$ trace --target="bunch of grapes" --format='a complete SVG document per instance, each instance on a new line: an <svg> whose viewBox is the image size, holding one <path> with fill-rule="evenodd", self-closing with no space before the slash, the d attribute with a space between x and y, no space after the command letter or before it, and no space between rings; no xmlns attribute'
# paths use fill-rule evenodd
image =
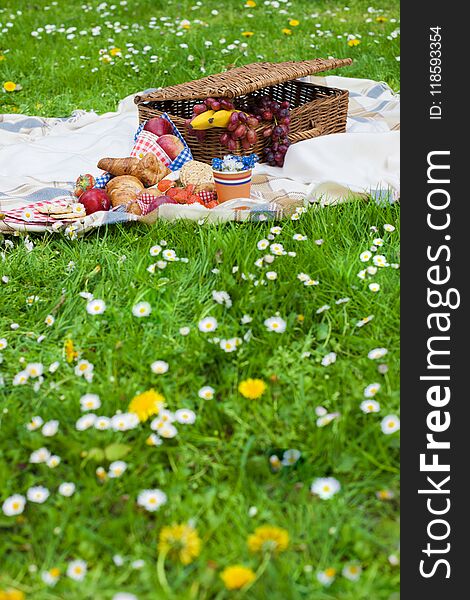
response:
<svg viewBox="0 0 470 600"><path fill-rule="evenodd" d="M282 167L284 163L286 153L290 144L288 136L290 128L290 105L288 101L284 101L280 103L272 99L268 96L262 96L258 98L257 103L254 109L254 114L259 118L272 124L263 131L263 137L269 138L268 145L263 152L263 157L269 165Z"/></svg>
<svg viewBox="0 0 470 600"><path fill-rule="evenodd" d="M258 118L242 111L238 111L231 114L226 133L225 131L220 137L220 143L225 146L232 152L237 149L238 142L240 142L243 150L248 151L257 142L257 134L255 129L259 124Z"/></svg>

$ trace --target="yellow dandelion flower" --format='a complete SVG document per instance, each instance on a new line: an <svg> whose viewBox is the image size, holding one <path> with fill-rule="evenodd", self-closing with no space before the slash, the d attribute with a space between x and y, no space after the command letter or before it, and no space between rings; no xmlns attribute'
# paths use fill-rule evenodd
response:
<svg viewBox="0 0 470 600"><path fill-rule="evenodd" d="M268 551L278 553L285 551L289 544L289 536L286 530L275 526L265 525L255 529L254 533L248 537L248 546L251 552L264 552Z"/></svg>
<svg viewBox="0 0 470 600"><path fill-rule="evenodd" d="M8 81L3 84L3 87L6 92L12 92L16 90L18 85L11 81Z"/></svg>
<svg viewBox="0 0 470 600"><path fill-rule="evenodd" d="M305 319L305 316L302 314L298 314L297 316L297 320L299 323L303 323Z"/></svg>
<svg viewBox="0 0 470 600"><path fill-rule="evenodd" d="M25 600L25 595L22 591L11 589L4 591L0 591L0 600Z"/></svg>
<svg viewBox="0 0 470 600"><path fill-rule="evenodd" d="M245 31L240 34L244 37L252 37L254 34L254 32L250 31Z"/></svg>
<svg viewBox="0 0 470 600"><path fill-rule="evenodd" d="M252 569L241 565L235 565L227 567L223 570L220 576L223 581L226 588L232 590L240 589L251 583L255 580L256 576Z"/></svg>
<svg viewBox="0 0 470 600"><path fill-rule="evenodd" d="M253 8L256 7L256 2L253 0L247 0L245 6L249 8Z"/></svg>
<svg viewBox="0 0 470 600"><path fill-rule="evenodd" d="M299 26L300 22L299 20L295 19L290 19L289 22L289 26L294 27Z"/></svg>
<svg viewBox="0 0 470 600"><path fill-rule="evenodd" d="M359 39L355 38L353 38L348 41L348 46L353 47L357 46L361 43Z"/></svg>
<svg viewBox="0 0 470 600"><path fill-rule="evenodd" d="M376 20L377 23L383 23L388 21L388 18L384 16L377 16L375 20Z"/></svg>
<svg viewBox="0 0 470 600"><path fill-rule="evenodd" d="M165 399L162 395L152 389L151 389L134 397L131 401L128 408L129 412L136 414L141 422L147 421L149 417L158 413L163 408Z"/></svg>
<svg viewBox="0 0 470 600"><path fill-rule="evenodd" d="M66 359L68 363L72 363L75 359L77 359L79 354L78 353L75 349L73 340L69 338L65 341L64 346L64 350Z"/></svg>
<svg viewBox="0 0 470 600"><path fill-rule="evenodd" d="M6 59L5 55L1 54L0 55L0 61L2 61Z"/></svg>
<svg viewBox="0 0 470 600"><path fill-rule="evenodd" d="M292 35L292 30L287 28L283 28L282 31L283 34L288 35Z"/></svg>
<svg viewBox="0 0 470 600"><path fill-rule="evenodd" d="M239 384L239 390L240 394L246 398L254 400L260 398L266 390L266 385L264 381L260 379L250 379L243 381Z"/></svg>
<svg viewBox="0 0 470 600"><path fill-rule="evenodd" d="M167 554L180 561L183 565L187 565L194 561L199 556L201 549L201 541L195 528L188 524L174 524L163 528L160 533L158 547L159 552Z"/></svg>
<svg viewBox="0 0 470 600"><path fill-rule="evenodd" d="M121 54L121 49L117 47L113 47L109 52L112 57L113 55L113 57Z"/></svg>

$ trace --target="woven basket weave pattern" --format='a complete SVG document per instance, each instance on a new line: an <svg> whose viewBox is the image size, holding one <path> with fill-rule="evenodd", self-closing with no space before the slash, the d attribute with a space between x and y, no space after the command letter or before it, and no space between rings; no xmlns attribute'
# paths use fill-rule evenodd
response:
<svg viewBox="0 0 470 600"><path fill-rule="evenodd" d="M191 82L168 87L134 98L138 106L140 123L167 111L180 131L185 132L185 120L192 117L192 109L195 104L208 97L232 97L238 109L251 112L257 98L261 95L267 95L279 102L287 100L291 106L290 141L294 143L320 135L345 132L348 104L348 91L320 86L297 80L296 78L350 64L351 59L337 60L316 59L311 61L280 63L256 63ZM209 164L213 157L223 157L229 150L218 141L223 130L217 128L207 130L205 142L199 143L194 136L184 135L195 159ZM250 152L255 152L261 156L263 149L269 142L262 134L263 130L271 125L264 122L257 127L258 141ZM233 154L246 154L241 147Z"/></svg>

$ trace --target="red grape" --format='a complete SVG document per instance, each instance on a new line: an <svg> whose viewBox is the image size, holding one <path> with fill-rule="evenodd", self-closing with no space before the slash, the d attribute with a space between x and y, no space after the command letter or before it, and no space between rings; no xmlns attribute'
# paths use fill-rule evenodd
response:
<svg viewBox="0 0 470 600"><path fill-rule="evenodd" d="M203 113L207 111L207 107L206 104L195 104L193 108L193 115L196 116Z"/></svg>

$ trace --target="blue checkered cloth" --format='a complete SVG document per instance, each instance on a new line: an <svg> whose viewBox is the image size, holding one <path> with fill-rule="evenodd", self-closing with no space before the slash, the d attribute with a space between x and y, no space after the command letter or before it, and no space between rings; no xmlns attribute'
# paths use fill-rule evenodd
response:
<svg viewBox="0 0 470 600"><path fill-rule="evenodd" d="M171 162L168 167L172 172L181 169L184 164L193 159L191 151L182 135L166 112L161 116L168 121L172 126L174 135L178 137L184 145L184 148L174 161ZM100 176L96 177L95 182L95 188L105 188L107 184L113 176L105 172ZM143 121L138 127L134 137L134 143L135 143L145 124Z"/></svg>

